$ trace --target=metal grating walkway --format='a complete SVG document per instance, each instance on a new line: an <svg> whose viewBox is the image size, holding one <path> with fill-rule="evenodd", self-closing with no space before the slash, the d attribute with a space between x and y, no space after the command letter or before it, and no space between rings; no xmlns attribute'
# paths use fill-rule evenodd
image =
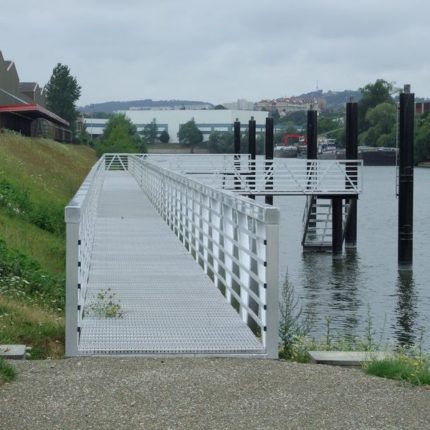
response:
<svg viewBox="0 0 430 430"><path fill-rule="evenodd" d="M130 174L124 171L107 171L100 197L96 221L95 236L87 289L86 304L96 301L97 292L111 288L120 302L123 318L103 318L85 315L82 320L79 347L79 354L206 354L211 355L250 354L264 354L263 346L190 255L155 210Z"/></svg>

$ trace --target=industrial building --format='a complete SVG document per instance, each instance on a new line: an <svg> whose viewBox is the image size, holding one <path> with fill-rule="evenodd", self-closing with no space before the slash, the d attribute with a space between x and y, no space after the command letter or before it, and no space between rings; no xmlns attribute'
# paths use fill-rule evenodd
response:
<svg viewBox="0 0 430 430"><path fill-rule="evenodd" d="M178 143L178 134L180 126L193 119L203 135L205 141L207 141L210 134L215 131L232 131L235 120L238 119L245 127L252 116L256 121L256 127L257 131L264 131L266 117L268 116L268 112L260 111L228 110L152 110L148 111L140 110L129 110L117 112L126 115L137 128L138 132L142 131L144 127L155 119L160 134L163 130L167 131L170 137L170 143ZM108 120L104 119L90 118L85 118L86 131L94 137L101 135Z"/></svg>
<svg viewBox="0 0 430 430"><path fill-rule="evenodd" d="M14 62L5 60L0 50L0 130L7 129L15 131L27 136L38 137L47 137L64 142L71 142L71 133L69 129L69 123L65 120L47 109L44 89L34 82L20 82L17 70Z"/></svg>

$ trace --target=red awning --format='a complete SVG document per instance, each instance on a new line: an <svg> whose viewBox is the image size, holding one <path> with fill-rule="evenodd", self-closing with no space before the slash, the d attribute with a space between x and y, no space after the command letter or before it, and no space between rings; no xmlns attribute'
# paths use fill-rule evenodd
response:
<svg viewBox="0 0 430 430"><path fill-rule="evenodd" d="M69 122L57 115L43 107L37 104L21 104L17 105L0 105L0 113L22 113L27 115L34 119L42 117L52 122L66 127L70 126Z"/></svg>

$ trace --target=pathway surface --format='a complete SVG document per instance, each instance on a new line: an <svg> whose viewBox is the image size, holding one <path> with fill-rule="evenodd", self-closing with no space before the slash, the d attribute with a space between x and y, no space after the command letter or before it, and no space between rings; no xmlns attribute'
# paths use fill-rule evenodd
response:
<svg viewBox="0 0 430 430"><path fill-rule="evenodd" d="M115 294L114 302L121 305L122 318L99 318L88 314L83 318L79 351L83 354L123 353L176 354L263 354L263 346L228 303L153 207L129 172L108 171L104 182L97 214L94 247L91 261L86 306L98 303L97 293L111 291Z"/></svg>
<svg viewBox="0 0 430 430"><path fill-rule="evenodd" d="M17 361L18 380L0 387L0 428L10 430L57 430L187 429L319 429L428 429L430 425L430 390L365 375L361 370L340 368L322 365L305 365L279 361L248 359L206 359L176 358L162 359L140 358L82 357L58 361Z"/></svg>

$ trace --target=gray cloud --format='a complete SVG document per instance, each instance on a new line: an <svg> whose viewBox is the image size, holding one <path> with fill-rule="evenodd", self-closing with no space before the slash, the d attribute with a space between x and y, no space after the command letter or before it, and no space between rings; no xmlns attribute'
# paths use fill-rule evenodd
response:
<svg viewBox="0 0 430 430"><path fill-rule="evenodd" d="M18 11L16 1L4 0L0 17L1 38L0 47L5 57L16 62L21 79L46 83L56 62L68 64L82 86L81 104L114 99L163 98L188 98L219 102L228 101L243 97L253 100L295 94L315 88L317 79L321 88L337 90L349 88L355 89L380 77L401 84L409 81L418 96L430 96L428 84L430 65L427 43L430 38L430 28L427 22L430 15L430 3L426 0L388 0L351 2L340 0L317 0L297 2L290 0L269 0L253 3L246 0L139 0L76 0L72 2L61 0L57 2L22 0Z"/></svg>

